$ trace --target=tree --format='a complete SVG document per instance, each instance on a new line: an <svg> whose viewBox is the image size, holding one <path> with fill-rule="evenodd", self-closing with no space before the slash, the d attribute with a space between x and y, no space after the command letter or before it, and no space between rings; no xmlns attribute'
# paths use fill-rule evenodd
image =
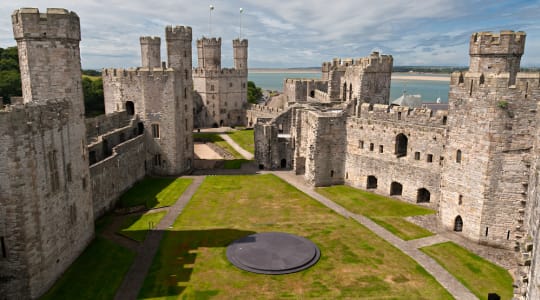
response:
<svg viewBox="0 0 540 300"><path fill-rule="evenodd" d="M253 81L248 81L247 95L247 99L249 103L251 103L255 104L262 98L263 94L262 90L259 86L258 88Z"/></svg>
<svg viewBox="0 0 540 300"><path fill-rule="evenodd" d="M3 97L5 103L10 103L10 96L22 96L21 82L20 75L18 71L12 70L7 70L9 71L3 70L5 71L0 71L0 97Z"/></svg>
<svg viewBox="0 0 540 300"><path fill-rule="evenodd" d="M103 85L102 78L100 78L93 80L87 77L83 77L82 80L83 92L85 108L85 115L88 117L96 116L104 113L104 104Z"/></svg>

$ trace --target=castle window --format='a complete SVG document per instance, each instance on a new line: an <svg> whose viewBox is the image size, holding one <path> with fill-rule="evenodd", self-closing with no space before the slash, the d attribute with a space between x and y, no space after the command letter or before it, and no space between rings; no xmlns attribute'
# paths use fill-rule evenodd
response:
<svg viewBox="0 0 540 300"><path fill-rule="evenodd" d="M442 124L445 125L447 124L447 116L443 116L442 120Z"/></svg>
<svg viewBox="0 0 540 300"><path fill-rule="evenodd" d="M69 210L69 221L71 225L74 225L76 223L77 217L77 213L76 208L74 204L71 204Z"/></svg>
<svg viewBox="0 0 540 300"><path fill-rule="evenodd" d="M246 88L246 84L244 83L242 83L242 88Z"/></svg>
<svg viewBox="0 0 540 300"><path fill-rule="evenodd" d="M457 150L456 153L456 163L461 163L462 158L462 154L461 150Z"/></svg>
<svg viewBox="0 0 540 300"><path fill-rule="evenodd" d="M369 189L376 189L377 187L377 177L371 175L367 177L367 181L366 188Z"/></svg>
<svg viewBox="0 0 540 300"><path fill-rule="evenodd" d="M232 87L233 85L233 83L231 81L229 84L229 87Z"/></svg>
<svg viewBox="0 0 540 300"><path fill-rule="evenodd" d="M402 190L403 188L401 183L397 182L392 182L390 188L390 196L397 195L402 195Z"/></svg>
<svg viewBox="0 0 540 300"><path fill-rule="evenodd" d="M187 132L188 128L188 119L185 119L185 129Z"/></svg>
<svg viewBox="0 0 540 300"><path fill-rule="evenodd" d="M83 177L82 180L82 184L83 190L87 191L86 190L87 185L86 178L86 177Z"/></svg>
<svg viewBox="0 0 540 300"><path fill-rule="evenodd" d="M485 79L484 74L481 74L479 81L479 84L482 85L485 83Z"/></svg>
<svg viewBox="0 0 540 300"><path fill-rule="evenodd" d="M441 156L439 161L439 165L442 166L443 165L444 157Z"/></svg>
<svg viewBox="0 0 540 300"><path fill-rule="evenodd" d="M71 163L68 163L66 169L66 173L67 181L70 182L72 181L72 174Z"/></svg>
<svg viewBox="0 0 540 300"><path fill-rule="evenodd" d="M330 175L330 177L333 177L334 176L334 172L335 171L331 170Z"/></svg>
<svg viewBox="0 0 540 300"><path fill-rule="evenodd" d="M400 120L401 120L402 113L400 112L398 112L397 116L399 121Z"/></svg>
<svg viewBox="0 0 540 300"><path fill-rule="evenodd" d="M490 228L486 227L485 232L485 233L486 238L488 235L489 229Z"/></svg>
<svg viewBox="0 0 540 300"><path fill-rule="evenodd" d="M406 135L402 133L401 133L396 136L395 155L398 157L402 157L407 155L407 149L408 139Z"/></svg>
<svg viewBox="0 0 540 300"><path fill-rule="evenodd" d="M415 160L420 160L420 152L415 152L414 157Z"/></svg>
<svg viewBox="0 0 540 300"><path fill-rule="evenodd" d="M227 108L227 104L228 105L226 101L224 103L225 108L226 106Z"/></svg>
<svg viewBox="0 0 540 300"><path fill-rule="evenodd" d="M370 143L369 151L370 149L370 151L374 151L374 144L372 143Z"/></svg>
<svg viewBox="0 0 540 300"><path fill-rule="evenodd" d="M189 73L187 69L185 71L185 79L188 80L188 77Z"/></svg>
<svg viewBox="0 0 540 300"><path fill-rule="evenodd" d="M155 154L153 160L153 165L156 166L161 166L161 155L159 154Z"/></svg>
<svg viewBox="0 0 540 300"><path fill-rule="evenodd" d="M343 101L346 101L347 91L347 83L344 83L343 88Z"/></svg>
<svg viewBox="0 0 540 300"><path fill-rule="evenodd" d="M4 237L0 237L0 243L2 255L3 258L7 258L7 251L5 243Z"/></svg>
<svg viewBox="0 0 540 300"><path fill-rule="evenodd" d="M362 149L364 148L364 141L360 140L359 143L359 148Z"/></svg>
<svg viewBox="0 0 540 300"><path fill-rule="evenodd" d="M508 230L507 233L506 239L509 240L510 234L510 230Z"/></svg>
<svg viewBox="0 0 540 300"><path fill-rule="evenodd" d="M432 163L433 159L433 155L432 154L428 154L427 157L427 161L428 163Z"/></svg>
<svg viewBox="0 0 540 300"><path fill-rule="evenodd" d="M187 87L185 87L184 90L184 97L186 100L187 96Z"/></svg>
<svg viewBox="0 0 540 300"><path fill-rule="evenodd" d="M159 124L152 124L151 126L152 130L152 134L153 138L160 138L160 131Z"/></svg>
<svg viewBox="0 0 540 300"><path fill-rule="evenodd" d="M59 190L60 186L58 170L57 161L56 151L50 151L48 154L49 170L49 174L51 182L51 192L55 192Z"/></svg>
<svg viewBox="0 0 540 300"><path fill-rule="evenodd" d="M214 91L214 85L212 85L211 84L210 91Z"/></svg>
<svg viewBox="0 0 540 300"><path fill-rule="evenodd" d="M135 111L134 104L132 101L126 101L125 106L127 114L131 116L134 115Z"/></svg>
<svg viewBox="0 0 540 300"><path fill-rule="evenodd" d="M463 84L464 82L464 78L462 73L461 72L458 80L458 84Z"/></svg>
<svg viewBox="0 0 540 300"><path fill-rule="evenodd" d="M463 195L460 194L458 198L458 205L462 205L463 201Z"/></svg>
<svg viewBox="0 0 540 300"><path fill-rule="evenodd" d="M417 190L417 203L429 203L430 201L430 194L429 190L425 189L426 188L422 188Z"/></svg>
<svg viewBox="0 0 540 300"><path fill-rule="evenodd" d="M379 148L379 153L383 153L383 145L380 145Z"/></svg>
<svg viewBox="0 0 540 300"><path fill-rule="evenodd" d="M352 84L350 84L349 87L349 100L352 100L352 95L353 91L352 88Z"/></svg>
<svg viewBox="0 0 540 300"><path fill-rule="evenodd" d="M472 96L473 88L474 84L474 80L471 80L470 82L470 86L469 95Z"/></svg>
<svg viewBox="0 0 540 300"><path fill-rule="evenodd" d="M455 219L454 226L454 231L458 232L462 232L463 226L463 221L461 217L461 216L458 215Z"/></svg>

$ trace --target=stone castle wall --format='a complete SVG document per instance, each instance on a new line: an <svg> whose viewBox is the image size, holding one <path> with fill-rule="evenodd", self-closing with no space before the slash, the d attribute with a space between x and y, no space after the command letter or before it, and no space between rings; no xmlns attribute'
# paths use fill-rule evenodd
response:
<svg viewBox="0 0 540 300"><path fill-rule="evenodd" d="M277 117L283 110L283 109L267 107L268 106L253 104L248 104L246 111L247 127L253 127L257 123L260 118L264 119Z"/></svg>

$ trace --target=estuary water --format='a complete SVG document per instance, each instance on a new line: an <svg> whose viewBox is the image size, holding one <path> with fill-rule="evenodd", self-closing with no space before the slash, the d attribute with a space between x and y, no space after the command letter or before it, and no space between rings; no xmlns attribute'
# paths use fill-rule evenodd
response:
<svg viewBox="0 0 540 300"><path fill-rule="evenodd" d="M393 100L401 96L404 91L408 94L421 94L424 102L435 102L439 96L442 103L447 103L448 99L449 85L449 81L429 80L432 77L450 78L448 74L428 74L430 75L414 74L400 73L393 75L398 75L399 79L393 77L391 84L390 100ZM315 78L320 79L321 73L300 73L278 72L249 72L248 79L255 82L255 84L265 90L272 90L283 91L283 80L286 78ZM422 76L427 78L419 80L417 79Z"/></svg>

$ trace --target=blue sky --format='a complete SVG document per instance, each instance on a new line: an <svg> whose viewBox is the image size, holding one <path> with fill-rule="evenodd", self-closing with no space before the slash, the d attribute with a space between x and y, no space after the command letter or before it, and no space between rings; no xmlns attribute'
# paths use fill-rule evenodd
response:
<svg viewBox="0 0 540 300"><path fill-rule="evenodd" d="M239 36L240 18L239 7L245 8L242 17L242 35L249 40L249 67L299 67L316 66L335 57L362 57L375 50L393 55L395 65L468 65L468 40L473 31L499 31L505 29L526 31L527 35L525 54L521 66L540 66L540 1L505 1L425 0L421 1L325 0L298 1L254 0L249 1L233 0L196 1L178 0L132 0L128 1L110 0L63 0L37 1L11 0L0 2L0 48L14 45L10 16L14 9L22 7L38 7L42 12L48 7L62 7L76 12L81 18L82 35L81 52L83 68L128 67L140 65L140 55L139 36L152 35L162 36L162 59L166 57L163 35L165 25L187 25L193 28L194 45L197 38L209 35L209 5L213 4L215 9L212 13L212 36L222 36L222 66L232 65L232 40Z"/></svg>

